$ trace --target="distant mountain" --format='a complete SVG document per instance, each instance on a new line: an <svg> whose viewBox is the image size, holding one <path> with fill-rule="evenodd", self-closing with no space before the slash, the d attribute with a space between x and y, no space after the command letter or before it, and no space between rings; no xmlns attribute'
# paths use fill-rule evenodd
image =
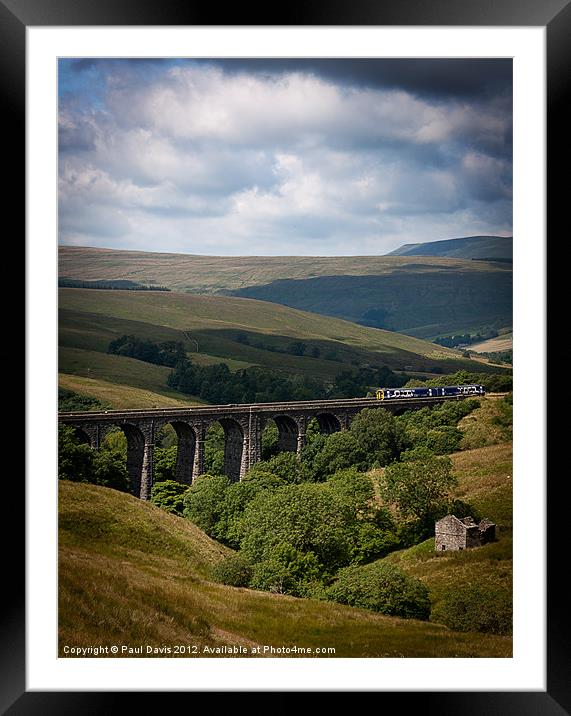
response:
<svg viewBox="0 0 571 716"><path fill-rule="evenodd" d="M423 243L406 244L391 252L386 256L433 256L470 259L493 260L511 260L513 255L513 237L489 236L470 236L468 237L456 238Z"/></svg>

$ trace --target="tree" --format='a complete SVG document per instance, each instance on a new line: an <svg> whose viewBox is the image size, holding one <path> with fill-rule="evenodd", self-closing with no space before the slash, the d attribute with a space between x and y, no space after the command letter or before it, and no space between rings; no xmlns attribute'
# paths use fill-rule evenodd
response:
<svg viewBox="0 0 571 716"><path fill-rule="evenodd" d="M261 492L246 508L243 518L243 534L241 548L245 556L254 564L271 558L273 548L284 544L303 553L313 552L323 570L333 571L349 561L350 545L347 525L351 518L350 512L342 502L323 489L322 485L308 484L299 484Z"/></svg>
<svg viewBox="0 0 571 716"><path fill-rule="evenodd" d="M296 596L310 596L316 584L319 584L323 569L316 555L311 552L303 552L286 542L282 542L270 548L265 559L253 566L249 585L253 588L276 593L287 593Z"/></svg>
<svg viewBox="0 0 571 716"><path fill-rule="evenodd" d="M273 475L280 478L287 483L298 483L302 482L304 477L303 468L295 453L287 451L279 453L267 460L261 461L252 466L247 474L248 479L261 473Z"/></svg>
<svg viewBox="0 0 571 716"><path fill-rule="evenodd" d="M151 503L170 513L182 516L184 511L184 497L190 486L173 480L166 480L157 482L153 485L151 493Z"/></svg>
<svg viewBox="0 0 571 716"><path fill-rule="evenodd" d="M369 456L369 467L383 467L399 457L402 447L403 439L402 430L391 413L381 408L369 408L362 411L356 416L351 425L350 432L355 436L359 448Z"/></svg>
<svg viewBox="0 0 571 716"><path fill-rule="evenodd" d="M93 470L90 482L103 486L126 492L130 492L131 487L128 473L124 458L121 452L110 450L100 450L94 455L93 464Z"/></svg>
<svg viewBox="0 0 571 716"><path fill-rule="evenodd" d="M338 471L325 483L324 488L328 490L344 503L350 512L352 517L347 526L351 544L350 559L351 563L363 563L384 556L398 547L398 539L396 535L396 527L388 510L380 505L374 498L373 484L369 476L359 472L354 468Z"/></svg>
<svg viewBox="0 0 571 716"><path fill-rule="evenodd" d="M418 461L410 461L390 464L385 470L381 480L381 495L387 502L392 503L396 506L404 522L416 521L422 527L421 531L432 533L434 519L438 518L446 509L452 488L457 484L457 479L452 472L452 464L449 457L428 457Z"/></svg>
<svg viewBox="0 0 571 716"><path fill-rule="evenodd" d="M65 425L59 425L58 430L58 475L59 479L65 479L80 482L88 482L92 480L93 468L94 452L89 445L80 442L77 437L73 428Z"/></svg>
<svg viewBox="0 0 571 716"><path fill-rule="evenodd" d="M304 355L306 348L306 344L301 341L297 341L289 344L287 348L287 352L293 355L301 356Z"/></svg>
<svg viewBox="0 0 571 716"><path fill-rule="evenodd" d="M261 441L261 452L263 460L267 460L274 456L277 452L279 433L277 426L272 420L263 431Z"/></svg>
<svg viewBox="0 0 571 716"><path fill-rule="evenodd" d="M330 600L357 607L370 609L387 615L427 620L430 614L430 604L428 588L419 580L407 575L395 565L378 561L362 566L350 566L340 570L335 581L327 591L327 595Z"/></svg>
<svg viewBox="0 0 571 716"><path fill-rule="evenodd" d="M124 432L120 429L110 431L106 434L100 446L100 450L107 450L121 454L125 461L127 457L127 439Z"/></svg>
<svg viewBox="0 0 571 716"><path fill-rule="evenodd" d="M314 442L312 448L303 453L305 460L311 460L308 466L310 476L315 480L322 480L342 469L354 467L359 470L363 471L367 469L369 464L369 456L360 446L354 434L349 431L339 431Z"/></svg>
<svg viewBox="0 0 571 716"><path fill-rule="evenodd" d="M184 515L209 535L213 537L215 528L221 516L223 510L225 491L231 484L226 476L204 474L197 478L184 496Z"/></svg>
<svg viewBox="0 0 571 716"><path fill-rule="evenodd" d="M176 445L171 445L173 446L162 448L155 448L154 455L154 472L156 482L174 481L176 470L177 454L178 450Z"/></svg>
<svg viewBox="0 0 571 716"><path fill-rule="evenodd" d="M403 431L390 412L381 408L363 409L353 421L349 430L343 430L332 434L315 442L303 451L302 458L307 467L307 473L313 480L322 480L340 470L354 467L359 471L363 472L376 467L381 467L398 458L403 444Z"/></svg>
<svg viewBox="0 0 571 716"><path fill-rule="evenodd" d="M205 469L206 473L214 475L222 475L224 468L224 449L225 439L223 427L220 423L216 422L208 429L204 445L204 450L205 454L204 461Z"/></svg>

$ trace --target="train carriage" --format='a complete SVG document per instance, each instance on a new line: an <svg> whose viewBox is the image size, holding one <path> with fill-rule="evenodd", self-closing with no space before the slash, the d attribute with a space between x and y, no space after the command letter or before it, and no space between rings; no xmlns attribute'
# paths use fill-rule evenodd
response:
<svg viewBox="0 0 571 716"><path fill-rule="evenodd" d="M445 396L449 397L471 395L485 395L485 390L483 385L470 385L435 387L401 388L381 388L376 391L376 399L379 400L425 398Z"/></svg>

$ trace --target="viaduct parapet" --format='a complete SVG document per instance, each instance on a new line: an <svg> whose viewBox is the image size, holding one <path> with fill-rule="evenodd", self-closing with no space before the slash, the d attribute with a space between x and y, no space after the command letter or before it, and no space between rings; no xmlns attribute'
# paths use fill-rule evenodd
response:
<svg viewBox="0 0 571 716"><path fill-rule="evenodd" d="M241 480L249 468L261 460L261 435L268 421L273 419L278 429L278 450L300 453L306 441L307 425L312 418L316 419L322 433L328 434L349 428L354 417L365 408L384 409L396 414L452 400L461 400L470 396L441 396L428 398L408 398L385 401L368 398L238 405L204 406L168 409L59 413L59 422L74 427L78 436L97 450L107 432L120 428L127 438L127 467L133 493L144 500L149 500L153 483L153 455L156 435L161 428L169 424L175 429L178 441L176 476L178 481L189 485L204 472L204 443L208 429L214 422L219 422L224 431L224 472L232 482Z"/></svg>

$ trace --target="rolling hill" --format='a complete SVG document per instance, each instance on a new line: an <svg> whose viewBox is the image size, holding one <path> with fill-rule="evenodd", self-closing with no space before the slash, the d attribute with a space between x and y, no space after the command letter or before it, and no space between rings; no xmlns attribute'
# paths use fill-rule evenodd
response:
<svg viewBox="0 0 571 716"><path fill-rule="evenodd" d="M342 371L365 365L380 367L385 365L394 370L452 372L464 368L468 370L496 370L491 365L464 359L459 352L404 335L361 326L345 321L256 300L224 296L206 296L169 292L102 290L62 288L59 293L59 370L62 377L62 386L109 402L115 407L134 407L137 400L143 405L169 406L184 400L183 396L167 388L166 381L171 369L106 352L110 341L125 334L157 341L181 341L194 362L200 364L227 362L231 370L256 365L290 374L306 375L331 381ZM302 356L289 351L291 344L301 340L306 347Z"/></svg>
<svg viewBox="0 0 571 716"><path fill-rule="evenodd" d="M158 648L166 645L193 644L197 653L117 654L132 657L176 657L235 656L212 653L216 647L242 647L253 658L265 657L251 654L253 646L333 647L337 657L511 657L511 638L477 633L457 633L435 623L389 617L337 604L224 586L209 580L210 569L230 552L183 518L173 516L148 503L109 488L61 481L59 487L59 656L64 658L63 645L80 646L116 644L143 644Z"/></svg>
<svg viewBox="0 0 571 716"><path fill-rule="evenodd" d="M490 259L511 261L513 256L513 237L491 236L470 236L422 243L406 244L386 255L391 256L420 256L447 257L463 259L478 259L483 260Z"/></svg>
<svg viewBox="0 0 571 716"><path fill-rule="evenodd" d="M254 298L424 338L430 338L452 332L464 332L488 326L499 328L512 326L512 276L510 263L431 256L294 257L216 257L61 246L59 250L59 274L61 278L81 280L130 280L146 285L166 286L173 291Z"/></svg>

